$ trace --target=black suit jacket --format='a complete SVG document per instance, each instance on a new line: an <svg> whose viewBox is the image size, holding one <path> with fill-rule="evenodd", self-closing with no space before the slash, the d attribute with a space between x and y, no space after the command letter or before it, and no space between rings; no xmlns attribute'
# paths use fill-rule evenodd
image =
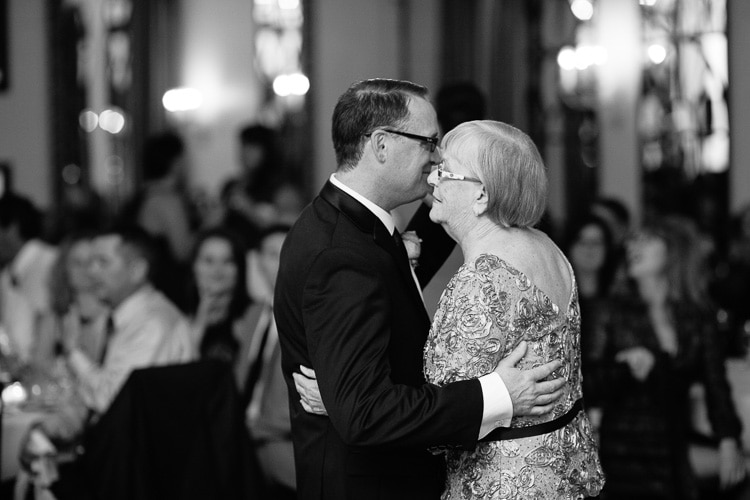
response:
<svg viewBox="0 0 750 500"><path fill-rule="evenodd" d="M367 208L328 182L315 200L305 209L285 240L276 287L275 310L282 351L282 365L289 392L299 499L437 499L443 488L444 460L426 450L431 445L456 445L471 448L476 444L483 408L480 383L475 380L458 382L441 388L425 383L423 372L423 349L431 322L412 277L409 264L382 223ZM418 210L411 226L423 240L419 272L420 283L426 284L453 248L445 232L429 220L426 205ZM316 369L320 391L330 417L308 415L302 408L291 376L302 364Z"/></svg>

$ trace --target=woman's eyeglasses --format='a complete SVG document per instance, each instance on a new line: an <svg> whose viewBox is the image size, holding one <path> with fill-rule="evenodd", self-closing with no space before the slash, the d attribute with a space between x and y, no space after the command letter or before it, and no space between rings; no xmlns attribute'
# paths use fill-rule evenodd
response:
<svg viewBox="0 0 750 500"><path fill-rule="evenodd" d="M439 182L445 179L481 183L483 182L479 179L448 171L444 169L444 161L437 164L437 174Z"/></svg>

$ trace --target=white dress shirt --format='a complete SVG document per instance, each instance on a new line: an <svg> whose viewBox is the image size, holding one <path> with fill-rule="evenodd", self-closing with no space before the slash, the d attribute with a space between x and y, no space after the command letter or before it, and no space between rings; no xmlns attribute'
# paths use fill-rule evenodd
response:
<svg viewBox="0 0 750 500"><path fill-rule="evenodd" d="M113 311L114 331L107 342L106 355L101 366L78 349L74 349L69 355L69 362L79 381L79 391L88 407L98 412L105 411L133 369L146 367L187 362L194 358L194 350L191 343L189 323L180 311L165 296L150 285L145 285L126 299Z"/></svg>

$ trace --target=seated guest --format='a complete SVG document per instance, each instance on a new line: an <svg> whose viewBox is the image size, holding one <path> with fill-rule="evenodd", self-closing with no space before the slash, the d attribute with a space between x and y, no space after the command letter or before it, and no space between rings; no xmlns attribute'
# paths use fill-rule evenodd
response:
<svg viewBox="0 0 750 500"><path fill-rule="evenodd" d="M246 252L242 243L234 233L224 228L213 228L203 232L198 236L191 260L191 273L188 278L186 308L191 324L191 337L194 347L200 358L218 359L236 366L241 343L249 328L245 321L249 300L246 283ZM238 387L244 382L244 374L236 372Z"/></svg>
<svg viewBox="0 0 750 500"><path fill-rule="evenodd" d="M129 374L135 368L189 361L192 357L187 321L177 308L160 292L154 289L151 280L153 269L150 261L153 257L151 239L146 233L135 228L123 228L104 233L94 239L94 253L91 269L98 297L111 307L112 312L104 349L98 360L92 360L79 349L74 347L68 354L68 363L81 384L82 394L91 408L100 413L105 409Z"/></svg>
<svg viewBox="0 0 750 500"><path fill-rule="evenodd" d="M38 448L54 455L57 446L73 443L81 434L86 424L93 422L106 410L134 368L186 362L192 358L188 323L178 309L153 287L151 279L153 257L152 240L144 231L136 228L120 228L98 234L93 241L93 254L89 269L97 296L111 309L107 324L103 348L97 360L74 342L63 343L63 354L76 381L76 390L70 400L39 420L32 428L22 451L22 463L28 467L30 461L34 460L33 451Z"/></svg>
<svg viewBox="0 0 750 500"><path fill-rule="evenodd" d="M250 292L253 302L248 312L251 335L242 350L241 364L247 366L247 376L243 395L247 404L247 425L255 445L256 454L267 482L270 498L283 499L294 499L296 486L287 389L281 369L281 352L278 341L278 335L272 307L274 290L281 248L289 228L285 225L278 225L266 229L261 235L257 248L251 252Z"/></svg>
<svg viewBox="0 0 750 500"><path fill-rule="evenodd" d="M41 215L32 202L25 198L14 194L7 194L0 198L0 324L8 336L2 340L3 355L11 355L23 364L31 362L36 341L35 334L40 319L50 312L50 298L47 284L51 269L56 257L56 249L39 239L41 227Z"/></svg>
<svg viewBox="0 0 750 500"><path fill-rule="evenodd" d="M104 335L109 311L108 306L96 295L95 283L89 270L92 262L94 249L94 232L83 231L71 234L64 238L59 247L59 253L50 275L50 288L52 314L43 320L45 341L58 347L63 343L70 346L74 345L91 359L99 359L103 347ZM54 347L48 350L54 352Z"/></svg>

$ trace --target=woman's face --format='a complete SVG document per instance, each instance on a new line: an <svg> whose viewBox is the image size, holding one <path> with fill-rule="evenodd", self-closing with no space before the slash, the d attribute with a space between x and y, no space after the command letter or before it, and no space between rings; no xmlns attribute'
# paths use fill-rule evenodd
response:
<svg viewBox="0 0 750 500"><path fill-rule="evenodd" d="M240 150L241 162L246 175L254 174L265 159L266 153L264 147L258 143L253 142L242 145Z"/></svg>
<svg viewBox="0 0 750 500"><path fill-rule="evenodd" d="M628 274L633 278L638 278L663 275L666 269L668 260L668 254L666 242L660 237L647 233L639 232L633 237L629 238L626 242Z"/></svg>
<svg viewBox="0 0 750 500"><path fill-rule="evenodd" d="M466 220L473 216L472 207L476 199L477 190L482 188L482 184L468 179L477 179L476 175L459 162L457 158L448 152L444 153L442 163L433 170L428 178L428 182L433 188L433 203L430 213L430 217L432 221L443 224L450 229L456 229ZM466 177L466 179L449 178L450 174L458 174ZM442 169L442 177L438 171Z"/></svg>
<svg viewBox="0 0 750 500"><path fill-rule="evenodd" d="M71 247L67 256L66 263L66 270L71 288L77 293L81 292L90 291L93 287L93 282L92 277L89 272L89 266L91 262L93 254L93 246L91 241L87 240L81 240L74 243Z"/></svg>
<svg viewBox="0 0 750 500"><path fill-rule="evenodd" d="M572 244L570 250L571 263L576 271L589 271L596 272L604 265L606 254L606 239L603 230L595 224L590 223L582 227Z"/></svg>
<svg viewBox="0 0 750 500"><path fill-rule="evenodd" d="M219 294L230 293L233 289L238 278L238 269L233 259L231 246L229 242L219 237L210 237L201 244L193 265L193 270L198 289L201 294Z"/></svg>

